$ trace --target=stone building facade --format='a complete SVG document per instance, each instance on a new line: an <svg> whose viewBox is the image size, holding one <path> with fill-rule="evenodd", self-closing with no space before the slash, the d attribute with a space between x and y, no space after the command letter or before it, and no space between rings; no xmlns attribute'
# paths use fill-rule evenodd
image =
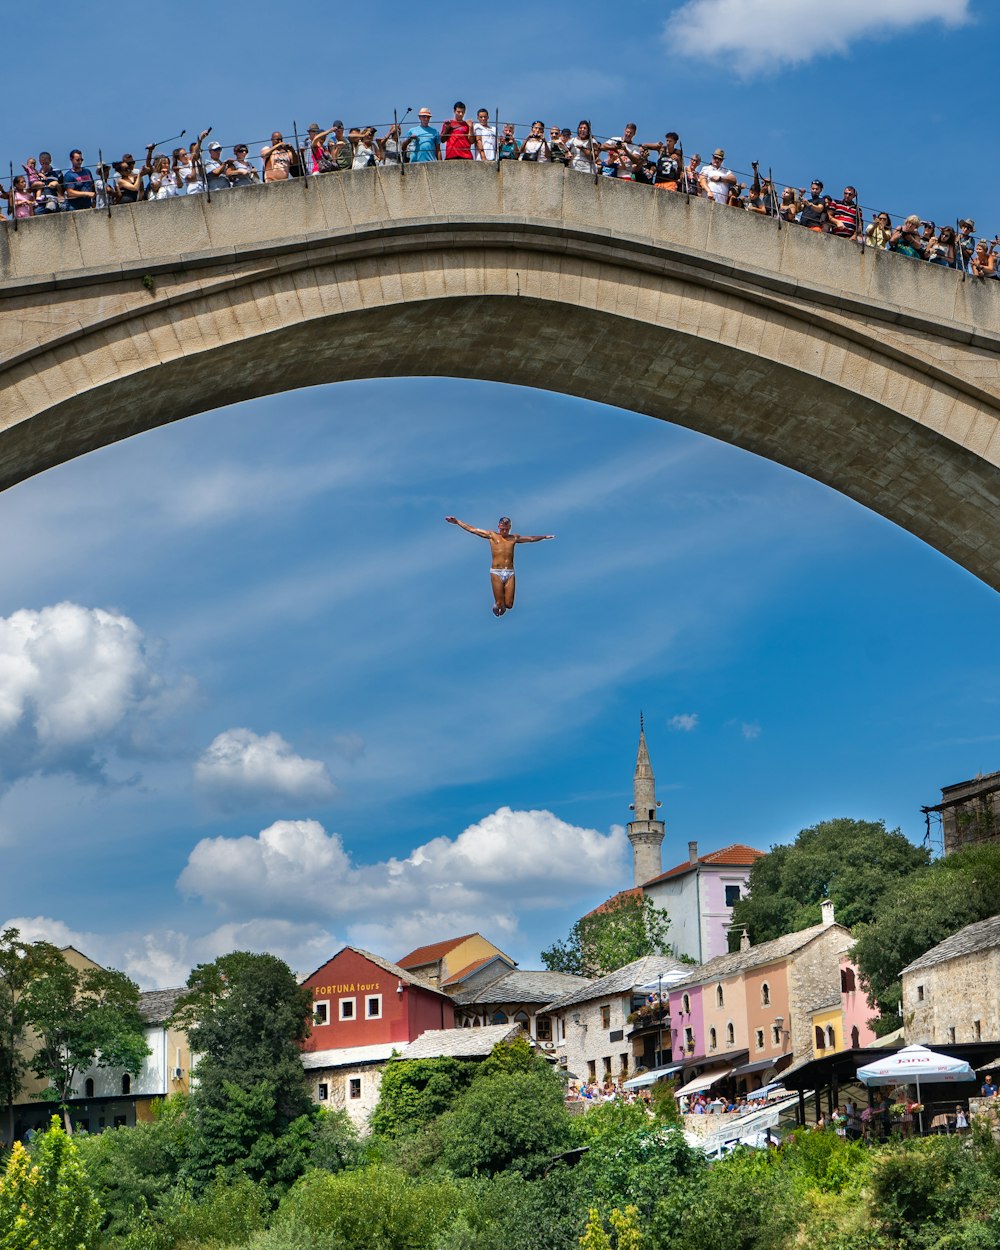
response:
<svg viewBox="0 0 1000 1250"><path fill-rule="evenodd" d="M915 960L902 971L902 1009L906 1041L929 1045L1000 1040L1000 919L1000 915L967 926Z"/></svg>
<svg viewBox="0 0 1000 1250"><path fill-rule="evenodd" d="M687 967L669 956L645 957L552 1002L541 1010L553 1020L554 1047L558 1065L582 1080L595 1079L602 1083L608 1076L616 1081L629 1077L644 1059L648 1052L646 1031L638 1028L627 1018L662 986L664 1000L669 986L687 971ZM662 1049L669 1054L669 1020L664 1020Z"/></svg>

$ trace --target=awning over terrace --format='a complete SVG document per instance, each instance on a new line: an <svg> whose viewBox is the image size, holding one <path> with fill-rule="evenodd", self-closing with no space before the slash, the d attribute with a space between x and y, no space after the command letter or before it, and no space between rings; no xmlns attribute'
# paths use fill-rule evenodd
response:
<svg viewBox="0 0 1000 1250"><path fill-rule="evenodd" d="M651 1070L630 1078L623 1083L623 1088L630 1090L641 1088L655 1083L659 1080L670 1076L681 1070L683 1065L679 1063L665 1067Z"/></svg>
<svg viewBox="0 0 1000 1250"><path fill-rule="evenodd" d="M709 1088L714 1084L732 1074L733 1069L728 1067L703 1074L687 1083L675 1092L675 1097L700 1092Z"/></svg>

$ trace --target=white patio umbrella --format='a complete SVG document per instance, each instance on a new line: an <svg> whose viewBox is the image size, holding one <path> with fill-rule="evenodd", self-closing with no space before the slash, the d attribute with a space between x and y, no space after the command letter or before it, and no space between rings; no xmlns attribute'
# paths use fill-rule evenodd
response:
<svg viewBox="0 0 1000 1250"><path fill-rule="evenodd" d="M902 1048L893 1054L858 1068L856 1075L866 1086L890 1085L914 1082L917 1090L917 1102L920 1103L920 1079L936 1083L976 1081L975 1072L966 1061L935 1052L922 1045L911 1045Z"/></svg>

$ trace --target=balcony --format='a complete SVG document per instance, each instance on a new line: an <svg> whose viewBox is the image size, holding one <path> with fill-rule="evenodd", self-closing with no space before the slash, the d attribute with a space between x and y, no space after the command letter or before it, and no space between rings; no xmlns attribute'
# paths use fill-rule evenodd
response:
<svg viewBox="0 0 1000 1250"><path fill-rule="evenodd" d="M665 1006L645 1006L638 1008L628 1016L627 1020L631 1027L627 1035L629 1040L638 1038L661 1031L668 1036L670 1035L670 1016L669 1009Z"/></svg>

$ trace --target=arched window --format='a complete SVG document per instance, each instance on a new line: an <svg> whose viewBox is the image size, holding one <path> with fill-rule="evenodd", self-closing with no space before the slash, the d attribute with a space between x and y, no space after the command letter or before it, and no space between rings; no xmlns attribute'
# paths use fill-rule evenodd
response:
<svg viewBox="0 0 1000 1250"><path fill-rule="evenodd" d="M727 1023L727 1045L733 1045L735 1041L735 1035L734 1026L732 1022Z"/></svg>
<svg viewBox="0 0 1000 1250"><path fill-rule="evenodd" d="M84 1096L87 1098L94 1098L94 1082L93 1078L87 1078L85 1081Z"/></svg>
<svg viewBox="0 0 1000 1250"><path fill-rule="evenodd" d="M767 982L763 982L761 986L761 1002L763 1006L770 1006L770 990Z"/></svg>
<svg viewBox="0 0 1000 1250"><path fill-rule="evenodd" d="M691 1009L689 996L686 992L682 998L682 1010L684 1015L690 1014Z"/></svg>
<svg viewBox="0 0 1000 1250"><path fill-rule="evenodd" d="M826 1030L827 1046L831 1048L836 1048L836 1038L835 1031L832 1025L827 1025Z"/></svg>
<svg viewBox="0 0 1000 1250"><path fill-rule="evenodd" d="M717 1007L724 1007L724 994L722 985L720 983L716 988Z"/></svg>
<svg viewBox="0 0 1000 1250"><path fill-rule="evenodd" d="M717 1031L713 1026L709 1031L709 1050L714 1052L717 1048Z"/></svg>
<svg viewBox="0 0 1000 1250"><path fill-rule="evenodd" d="M498 1010L493 1014L492 1021L493 1024L504 1024L508 1023L508 1017L502 1010Z"/></svg>
<svg viewBox="0 0 1000 1250"><path fill-rule="evenodd" d="M815 1046L817 1050L821 1050L825 1049L825 1035L822 1028L818 1024L815 1028Z"/></svg>
<svg viewBox="0 0 1000 1250"><path fill-rule="evenodd" d="M842 992L853 992L856 988L855 976L853 968L848 967L841 970L841 986Z"/></svg>
<svg viewBox="0 0 1000 1250"><path fill-rule="evenodd" d="M852 1048L859 1048L860 1044L859 1031L857 1026L853 1026L851 1032L851 1042Z"/></svg>
<svg viewBox="0 0 1000 1250"><path fill-rule="evenodd" d="M127 1095L131 1093L131 1078L129 1074L124 1074L121 1079L121 1092L123 1095Z"/></svg>
<svg viewBox="0 0 1000 1250"><path fill-rule="evenodd" d="M513 1022L521 1025L526 1031L530 1031L530 1023L528 1015L523 1010L519 1010L514 1015Z"/></svg>

